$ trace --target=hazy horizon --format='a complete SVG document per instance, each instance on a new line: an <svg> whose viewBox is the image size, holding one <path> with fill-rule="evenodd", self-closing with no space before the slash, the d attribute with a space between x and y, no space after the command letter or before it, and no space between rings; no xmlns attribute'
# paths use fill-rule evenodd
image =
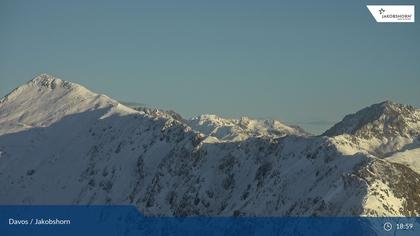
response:
<svg viewBox="0 0 420 236"><path fill-rule="evenodd" d="M103 93L119 101L134 102L175 111L186 117L207 113L216 114L223 117L238 117L243 116L278 119L290 124L298 125L310 132L319 134L347 115L372 104L388 100L420 107L420 66L420 34L418 22L410 24L377 24L369 13L365 2L309 1L236 1L183 1L164 1L156 2L66 1L39 1L35 2L5 1L0 2L0 24L2 31L0 42L0 97L4 96L13 89L41 73L47 73L82 85L97 93ZM408 4L403 1L393 1L392 4Z"/></svg>

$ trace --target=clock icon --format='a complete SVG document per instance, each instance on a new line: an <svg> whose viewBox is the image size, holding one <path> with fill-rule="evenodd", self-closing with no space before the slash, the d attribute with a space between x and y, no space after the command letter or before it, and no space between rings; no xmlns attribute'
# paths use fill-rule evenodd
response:
<svg viewBox="0 0 420 236"><path fill-rule="evenodd" d="M383 226L384 230L388 232L391 231L393 226L392 225L390 222L386 222Z"/></svg>

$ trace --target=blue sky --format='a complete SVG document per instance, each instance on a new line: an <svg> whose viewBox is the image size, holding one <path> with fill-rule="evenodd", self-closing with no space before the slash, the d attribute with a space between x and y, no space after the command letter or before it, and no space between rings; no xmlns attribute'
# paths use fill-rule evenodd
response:
<svg viewBox="0 0 420 236"><path fill-rule="evenodd" d="M0 7L0 97L40 73L49 73L64 79L82 84L96 92L104 93L118 100L137 102L174 110L187 117L203 113L215 113L223 116L234 117L245 115L258 118L276 118L294 124L298 124L317 134L345 115L373 103L388 100L420 106L420 28L418 22L411 24L377 24L366 8L366 4L413 4L413 1L284 1L264 0L258 1L238 0L116 1L2 1Z"/></svg>

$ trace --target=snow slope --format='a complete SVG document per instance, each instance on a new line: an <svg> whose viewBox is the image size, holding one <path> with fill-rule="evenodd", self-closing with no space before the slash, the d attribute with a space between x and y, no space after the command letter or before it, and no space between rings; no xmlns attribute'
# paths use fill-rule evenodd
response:
<svg viewBox="0 0 420 236"><path fill-rule="evenodd" d="M402 152L398 152L387 158L389 161L402 164L412 169L418 173L420 173L420 148L415 148L417 149L406 150Z"/></svg>
<svg viewBox="0 0 420 236"><path fill-rule="evenodd" d="M420 215L420 175L404 165L383 159L354 144L340 143L337 137L296 135L296 130L281 123L249 120L229 120L210 117L212 121L222 122L216 128L231 126L244 128L237 133L239 138L220 136L201 130L205 125L201 124L197 127L173 113L144 109L131 109L103 95L98 95L79 85L47 75L41 75L15 90L0 101L0 204L134 204L143 212L150 215L327 215L332 216L355 215ZM272 129L286 130L284 134L272 133Z"/></svg>

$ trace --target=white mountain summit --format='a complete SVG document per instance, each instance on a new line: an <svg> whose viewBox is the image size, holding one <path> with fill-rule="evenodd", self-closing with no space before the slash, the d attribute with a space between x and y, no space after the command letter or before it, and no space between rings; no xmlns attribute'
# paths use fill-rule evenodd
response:
<svg viewBox="0 0 420 236"><path fill-rule="evenodd" d="M96 94L79 85L47 75L41 75L16 89L0 101L0 204L134 204L145 214L154 215L265 215L300 216L315 215L336 216L355 215L420 216L420 175L417 168L418 159L419 113L414 108L393 103L386 103L374 105L346 118L322 136L309 136L300 129L288 126L276 121L264 121L248 119L225 119L214 116L204 115L187 121L175 113L157 110L129 108L103 95Z"/></svg>
<svg viewBox="0 0 420 236"><path fill-rule="evenodd" d="M239 119L229 119L223 118L213 115L205 114L193 118L187 121L187 124L194 129L206 135L212 136L222 140L240 141L252 137L263 137L276 138L288 135L308 136L309 134L304 131L301 128L288 126L277 120L257 120L246 117L242 117Z"/></svg>
<svg viewBox="0 0 420 236"><path fill-rule="evenodd" d="M48 75L44 74L34 78L26 84L22 85L0 100L0 122L2 125L0 128L0 134L19 131L26 129L37 127L44 127L52 124L69 115L85 112L90 110L113 109L117 109L121 112L127 112L132 109L125 107L104 95L99 95L92 92L80 85L58 79Z"/></svg>

